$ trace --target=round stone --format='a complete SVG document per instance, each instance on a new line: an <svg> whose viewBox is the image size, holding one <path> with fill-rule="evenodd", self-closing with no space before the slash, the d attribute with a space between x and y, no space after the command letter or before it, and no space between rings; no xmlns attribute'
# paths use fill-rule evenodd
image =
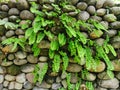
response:
<svg viewBox="0 0 120 90"><path fill-rule="evenodd" d="M0 67L0 74L5 74L6 72L6 68L1 66Z"/></svg>
<svg viewBox="0 0 120 90"><path fill-rule="evenodd" d="M82 68L81 66L77 64L72 64L72 63L68 65L67 70L69 72L80 72Z"/></svg>
<svg viewBox="0 0 120 90"><path fill-rule="evenodd" d="M0 75L0 84L3 83L4 79L4 76L2 75Z"/></svg>
<svg viewBox="0 0 120 90"><path fill-rule="evenodd" d="M105 72L102 72L97 75L99 79L104 80L106 80L111 79L107 73L108 72L103 71Z"/></svg>
<svg viewBox="0 0 120 90"><path fill-rule="evenodd" d="M8 58L7 56L8 60L13 60L15 58L14 54L8 54Z"/></svg>
<svg viewBox="0 0 120 90"><path fill-rule="evenodd" d="M12 30L10 30L6 32L6 37L11 37L16 34L15 33L13 30Z"/></svg>
<svg viewBox="0 0 120 90"><path fill-rule="evenodd" d="M19 83L24 83L26 80L25 73L22 73L16 76L16 81Z"/></svg>
<svg viewBox="0 0 120 90"><path fill-rule="evenodd" d="M17 58L22 59L26 58L27 54L25 53L27 52L19 51L15 53L15 55Z"/></svg>
<svg viewBox="0 0 120 90"><path fill-rule="evenodd" d="M29 5L27 1L28 0L18 0L17 3L17 7L20 11L21 10L29 9Z"/></svg>
<svg viewBox="0 0 120 90"><path fill-rule="evenodd" d="M8 87L9 83L9 81L4 81L3 84L4 87ZM1 89L0 88L0 90L1 90Z"/></svg>
<svg viewBox="0 0 120 90"><path fill-rule="evenodd" d="M9 90L14 89L15 89L15 82L10 82L9 87L8 85L8 89L11 89Z"/></svg>
<svg viewBox="0 0 120 90"><path fill-rule="evenodd" d="M20 67L15 65L13 65L7 68L7 70L8 74L12 75L16 75L20 73Z"/></svg>
<svg viewBox="0 0 120 90"><path fill-rule="evenodd" d="M46 62L48 59L48 57L44 56L40 56L39 59L39 61L44 62Z"/></svg>
<svg viewBox="0 0 120 90"><path fill-rule="evenodd" d="M18 60L16 59L13 61L15 65L23 65L27 63L27 60L25 59Z"/></svg>
<svg viewBox="0 0 120 90"><path fill-rule="evenodd" d="M15 76L7 74L6 76L5 74L5 80L10 81L14 81L15 80Z"/></svg>
<svg viewBox="0 0 120 90"><path fill-rule="evenodd" d="M10 10L9 8L8 14L11 15L19 15L19 10L16 8L11 8Z"/></svg>
<svg viewBox="0 0 120 90"><path fill-rule="evenodd" d="M25 82L23 87L28 90L31 90L33 88L33 84L27 81Z"/></svg>
<svg viewBox="0 0 120 90"><path fill-rule="evenodd" d="M27 61L30 63L37 63L38 62L38 58L34 56L31 54L30 53L27 57Z"/></svg>
<svg viewBox="0 0 120 90"><path fill-rule="evenodd" d="M100 8L102 9L98 9L96 13L97 13L98 16L104 16L106 13L106 9Z"/></svg>
<svg viewBox="0 0 120 90"><path fill-rule="evenodd" d="M13 16L9 16L9 21L12 22L16 22L16 21L18 18L18 16L12 15Z"/></svg>
<svg viewBox="0 0 120 90"><path fill-rule="evenodd" d="M88 20L90 16L88 12L85 11L81 11L78 15L78 19L81 20L85 21Z"/></svg>
<svg viewBox="0 0 120 90"><path fill-rule="evenodd" d="M96 12L96 10L94 6L89 6L87 9L88 12L92 15L94 15Z"/></svg>
<svg viewBox="0 0 120 90"><path fill-rule="evenodd" d="M20 90L22 90L22 87L23 85L19 83L15 82L15 89Z"/></svg>
<svg viewBox="0 0 120 90"><path fill-rule="evenodd" d="M61 88L62 87L60 83L53 83L52 85L52 89L57 90Z"/></svg>
<svg viewBox="0 0 120 90"><path fill-rule="evenodd" d="M2 5L1 7L2 11L8 11L9 9L10 8L6 5Z"/></svg>
<svg viewBox="0 0 120 90"><path fill-rule="evenodd" d="M10 66L14 63L11 61L6 61L8 62L3 61L1 64L1 66L6 66L4 67Z"/></svg>
<svg viewBox="0 0 120 90"><path fill-rule="evenodd" d="M17 29L15 32L16 35L23 35L25 32L21 29Z"/></svg>
<svg viewBox="0 0 120 90"><path fill-rule="evenodd" d="M113 22L117 20L117 17L113 14L108 14L104 16L104 20L108 22Z"/></svg>
<svg viewBox="0 0 120 90"><path fill-rule="evenodd" d="M34 15L29 11L27 10L23 10L20 14L20 18L24 20L33 20L34 19Z"/></svg>
<svg viewBox="0 0 120 90"><path fill-rule="evenodd" d="M26 78L30 83L34 83L34 77L33 73L28 73L26 74Z"/></svg>
<svg viewBox="0 0 120 90"><path fill-rule="evenodd" d="M92 73L90 73L86 74L86 76L82 79L89 81L94 81L96 79L96 75Z"/></svg>
<svg viewBox="0 0 120 90"><path fill-rule="evenodd" d="M29 64L25 64L27 65L23 65L21 68L21 71L25 73L33 72L34 70L34 65Z"/></svg>
<svg viewBox="0 0 120 90"><path fill-rule="evenodd" d="M83 11L87 8L87 3L83 2L79 2L77 5L77 8Z"/></svg>

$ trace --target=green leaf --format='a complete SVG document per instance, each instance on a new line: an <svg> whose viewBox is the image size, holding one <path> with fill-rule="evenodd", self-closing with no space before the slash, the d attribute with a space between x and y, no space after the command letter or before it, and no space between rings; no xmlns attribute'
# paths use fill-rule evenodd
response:
<svg viewBox="0 0 120 90"><path fill-rule="evenodd" d="M70 40L72 41L69 41L68 48L69 52L70 50L71 56L76 55L76 49L74 41Z"/></svg>
<svg viewBox="0 0 120 90"><path fill-rule="evenodd" d="M59 34L58 37L59 44L62 46L66 44L66 38L64 34L62 33L63 34Z"/></svg>
<svg viewBox="0 0 120 90"><path fill-rule="evenodd" d="M47 38L54 39L54 34L53 34L49 31L44 31L44 33L49 37Z"/></svg>
<svg viewBox="0 0 120 90"><path fill-rule="evenodd" d="M8 21L2 20L0 20L0 25L6 25L4 24Z"/></svg>
<svg viewBox="0 0 120 90"><path fill-rule="evenodd" d="M29 38L29 44L31 45L35 43L36 39L36 33L32 32L31 36Z"/></svg>
<svg viewBox="0 0 120 90"><path fill-rule="evenodd" d="M87 43L87 39L84 34L80 33L82 32L77 32L79 38L83 44L86 44Z"/></svg>
<svg viewBox="0 0 120 90"><path fill-rule="evenodd" d="M33 28L28 28L25 33L25 38L27 38L31 36L33 32Z"/></svg>
<svg viewBox="0 0 120 90"><path fill-rule="evenodd" d="M112 47L109 43L107 46L114 56L117 56L116 52L113 47L113 45Z"/></svg>
<svg viewBox="0 0 120 90"><path fill-rule="evenodd" d="M41 31L41 23L39 22L35 22L33 26L33 29L36 34L40 29Z"/></svg>
<svg viewBox="0 0 120 90"><path fill-rule="evenodd" d="M53 40L55 41L51 41L50 48L50 49L54 51L54 50L58 50L59 48L59 44L57 40Z"/></svg>
<svg viewBox="0 0 120 90"><path fill-rule="evenodd" d="M40 53L40 48L38 48L38 44L36 43L34 43L32 47L32 50L34 54L34 56L38 56Z"/></svg>
<svg viewBox="0 0 120 90"><path fill-rule="evenodd" d="M8 22L5 23L5 28L12 29L16 29L17 27L14 23Z"/></svg>
<svg viewBox="0 0 120 90"><path fill-rule="evenodd" d="M55 54L52 66L53 72L59 72L60 66L60 59L61 61L60 56L61 55Z"/></svg>
<svg viewBox="0 0 120 90"><path fill-rule="evenodd" d="M107 70L108 77L109 76L112 80L114 78L114 74L111 70Z"/></svg>
<svg viewBox="0 0 120 90"><path fill-rule="evenodd" d="M40 43L41 41L45 36L46 35L42 32L39 32L37 36L37 38L36 43Z"/></svg>
<svg viewBox="0 0 120 90"><path fill-rule="evenodd" d="M17 42L15 42L13 46L12 51L14 51L17 47Z"/></svg>
<svg viewBox="0 0 120 90"><path fill-rule="evenodd" d="M91 90L95 90L94 89L92 82L88 82L87 80L86 85L87 89Z"/></svg>
<svg viewBox="0 0 120 90"><path fill-rule="evenodd" d="M49 55L50 59L53 59L55 54L55 52L49 49Z"/></svg>

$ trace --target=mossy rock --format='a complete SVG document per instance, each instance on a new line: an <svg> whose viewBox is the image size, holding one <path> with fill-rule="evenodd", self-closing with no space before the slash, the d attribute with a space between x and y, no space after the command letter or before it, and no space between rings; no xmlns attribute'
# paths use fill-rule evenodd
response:
<svg viewBox="0 0 120 90"><path fill-rule="evenodd" d="M2 25L0 25L0 36L3 36L5 34L5 30L6 30L4 26Z"/></svg>
<svg viewBox="0 0 120 90"><path fill-rule="evenodd" d="M8 73L11 75L16 75L20 73L20 67L15 65L10 65L12 66L8 67L7 72Z"/></svg>

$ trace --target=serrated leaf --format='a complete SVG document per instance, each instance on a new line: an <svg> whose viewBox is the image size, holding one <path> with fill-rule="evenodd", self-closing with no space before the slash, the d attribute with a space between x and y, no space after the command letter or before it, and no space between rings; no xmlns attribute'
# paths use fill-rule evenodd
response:
<svg viewBox="0 0 120 90"><path fill-rule="evenodd" d="M114 74L111 70L107 70L108 77L109 76L112 80L114 78Z"/></svg>
<svg viewBox="0 0 120 90"><path fill-rule="evenodd" d="M17 47L17 43L16 41L13 45L12 51L14 51Z"/></svg>
<svg viewBox="0 0 120 90"><path fill-rule="evenodd" d="M112 47L109 43L107 46L114 56L117 56L116 52L113 47L113 45Z"/></svg>
<svg viewBox="0 0 120 90"><path fill-rule="evenodd" d="M44 31L44 33L49 37L47 38L53 39L54 38L54 34L53 34L49 31Z"/></svg>
<svg viewBox="0 0 120 90"><path fill-rule="evenodd" d="M55 41L51 41L50 48L50 49L54 51L54 50L58 50L59 48L59 44L57 40L53 40Z"/></svg>
<svg viewBox="0 0 120 90"><path fill-rule="evenodd" d="M16 29L17 27L14 23L8 22L5 23L5 28L10 29Z"/></svg>
<svg viewBox="0 0 120 90"><path fill-rule="evenodd" d="M63 34L59 34L58 37L59 44L62 46L66 44L66 38L64 34L62 33Z"/></svg>
<svg viewBox="0 0 120 90"><path fill-rule="evenodd" d="M25 33L25 38L26 38L30 37L33 32L33 28L28 28Z"/></svg>
<svg viewBox="0 0 120 90"><path fill-rule="evenodd" d="M60 64L60 59L61 61L60 56L61 55L55 54L52 67L54 73L55 72L59 72Z"/></svg>
<svg viewBox="0 0 120 90"><path fill-rule="evenodd" d="M86 44L87 43L87 39L84 34L80 33L82 32L77 32L77 33L79 37L79 38L83 44Z"/></svg>
<svg viewBox="0 0 120 90"><path fill-rule="evenodd" d="M36 34L40 29L41 31L41 23L39 22L35 22L33 26L33 29Z"/></svg>
<svg viewBox="0 0 120 90"><path fill-rule="evenodd" d="M55 54L55 52L49 49L49 55L50 59L54 59L53 58Z"/></svg>
<svg viewBox="0 0 120 90"><path fill-rule="evenodd" d="M37 35L37 38L36 43L40 43L41 41L45 36L45 34L41 32Z"/></svg>
<svg viewBox="0 0 120 90"><path fill-rule="evenodd" d="M38 44L36 43L34 43L32 47L32 50L34 54L34 56L38 56L40 53L40 48L38 48Z"/></svg>
<svg viewBox="0 0 120 90"><path fill-rule="evenodd" d="M30 46L32 43L33 45L36 39L36 33L32 32L31 36L29 38L29 42Z"/></svg>

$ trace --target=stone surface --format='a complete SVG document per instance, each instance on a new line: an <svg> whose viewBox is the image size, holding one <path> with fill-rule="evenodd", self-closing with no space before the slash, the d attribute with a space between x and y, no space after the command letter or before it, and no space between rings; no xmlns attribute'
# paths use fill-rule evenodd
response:
<svg viewBox="0 0 120 90"><path fill-rule="evenodd" d="M18 21L18 16L12 15L13 16L9 16L9 21L12 22L16 22L17 19Z"/></svg>
<svg viewBox="0 0 120 90"><path fill-rule="evenodd" d="M16 81L19 83L24 83L26 80L25 73L22 73L16 76Z"/></svg>
<svg viewBox="0 0 120 90"><path fill-rule="evenodd" d="M6 37L11 37L16 34L15 33L13 30L12 30L6 32Z"/></svg>
<svg viewBox="0 0 120 90"><path fill-rule="evenodd" d="M25 64L27 65L23 65L21 68L21 71L25 73L33 72L34 70L34 65L29 64Z"/></svg>
<svg viewBox="0 0 120 90"><path fill-rule="evenodd" d="M49 84L44 81L40 84L39 82L36 83L36 87L37 86L41 88L49 89L51 86L51 84Z"/></svg>
<svg viewBox="0 0 120 90"><path fill-rule="evenodd" d="M2 75L0 75L0 83L3 83L4 79L4 76Z"/></svg>
<svg viewBox="0 0 120 90"><path fill-rule="evenodd" d="M104 16L106 13L106 9L102 8L100 10L99 8L96 12L98 16Z"/></svg>
<svg viewBox="0 0 120 90"><path fill-rule="evenodd" d="M6 30L4 26L2 25L0 25L0 36L3 36L4 35Z"/></svg>
<svg viewBox="0 0 120 90"><path fill-rule="evenodd" d="M14 89L15 89L15 82L10 82L9 87L8 85L8 89L11 89L9 90Z"/></svg>
<svg viewBox="0 0 120 90"><path fill-rule="evenodd" d="M117 33L117 30L107 30L109 31L105 33L110 37L114 37Z"/></svg>
<svg viewBox="0 0 120 90"><path fill-rule="evenodd" d="M39 61L44 62L46 62L48 59L48 57L44 56L40 56L39 59Z"/></svg>
<svg viewBox="0 0 120 90"><path fill-rule="evenodd" d="M11 61L6 61L8 62L3 61L1 64L1 66L6 66L4 67L10 66L14 63Z"/></svg>
<svg viewBox="0 0 120 90"><path fill-rule="evenodd" d="M47 48L48 50L50 48L50 44L49 41L43 40L39 43L38 47L43 49Z"/></svg>
<svg viewBox="0 0 120 90"><path fill-rule="evenodd" d="M90 16L88 12L85 11L81 11L78 15L78 19L81 20L85 21L88 20Z"/></svg>
<svg viewBox="0 0 120 90"><path fill-rule="evenodd" d="M119 15L120 13L120 7L115 6L115 7L110 8L111 12L116 15Z"/></svg>
<svg viewBox="0 0 120 90"><path fill-rule="evenodd" d="M105 72L102 72L97 75L99 79L104 80L111 79L107 73L108 72L103 71Z"/></svg>
<svg viewBox="0 0 120 90"><path fill-rule="evenodd" d="M8 5L10 8L15 8L17 3L17 1L15 0L9 0Z"/></svg>
<svg viewBox="0 0 120 90"><path fill-rule="evenodd" d="M9 81L4 81L3 84L4 87L8 87L9 83ZM1 89L0 88L0 90L1 90Z"/></svg>
<svg viewBox="0 0 120 90"><path fill-rule="evenodd" d="M14 54L9 54L7 58L9 59L7 60L13 60L15 58Z"/></svg>
<svg viewBox="0 0 120 90"><path fill-rule="evenodd" d="M30 83L34 83L34 77L33 73L28 73L26 74L26 78Z"/></svg>
<svg viewBox="0 0 120 90"><path fill-rule="evenodd" d="M113 14L108 14L104 16L104 20L108 22L113 22L117 20L116 16Z"/></svg>
<svg viewBox="0 0 120 90"><path fill-rule="evenodd" d="M103 34L104 33L100 30L95 30L97 31L92 31L90 34L90 38L92 39L96 39L101 37Z"/></svg>
<svg viewBox="0 0 120 90"><path fill-rule="evenodd" d="M34 56L31 54L30 53L27 57L27 61L30 63L34 63L33 64L38 62L38 58Z"/></svg>
<svg viewBox="0 0 120 90"><path fill-rule="evenodd" d="M68 84L67 86L67 81L66 80L62 80L62 82L61 82L64 88L67 88Z"/></svg>
<svg viewBox="0 0 120 90"><path fill-rule="evenodd" d="M8 74L6 75L5 76L5 80L10 81L14 81L15 80L15 76Z"/></svg>
<svg viewBox="0 0 120 90"><path fill-rule="evenodd" d="M18 0L17 5L16 5L18 9L23 10L25 9L29 9L29 5L27 1L28 0Z"/></svg>
<svg viewBox="0 0 120 90"><path fill-rule="evenodd" d="M29 11L27 10L23 10L20 14L20 18L24 20L33 20L34 19L34 15Z"/></svg>
<svg viewBox="0 0 120 90"><path fill-rule="evenodd" d="M22 59L26 58L27 54L25 53L27 52L19 51L15 53L16 58L21 59Z"/></svg>
<svg viewBox="0 0 120 90"><path fill-rule="evenodd" d="M21 90L23 85L19 83L15 82L15 89L17 90Z"/></svg>
<svg viewBox="0 0 120 90"><path fill-rule="evenodd" d="M115 29L119 29L120 27L120 22L118 21L114 21L116 22L111 23L111 27Z"/></svg>
<svg viewBox="0 0 120 90"><path fill-rule="evenodd" d="M92 73L88 73L83 79L89 81L94 81L96 79L96 75Z"/></svg>
<svg viewBox="0 0 120 90"><path fill-rule="evenodd" d="M9 9L10 8L6 5L2 5L1 7L2 11L8 11Z"/></svg>
<svg viewBox="0 0 120 90"><path fill-rule="evenodd" d="M97 0L96 4L96 8L102 8L106 0Z"/></svg>
<svg viewBox="0 0 120 90"><path fill-rule="evenodd" d="M24 81L24 86L23 87L28 90L31 90L33 88L33 84L27 81L25 83Z"/></svg>
<svg viewBox="0 0 120 90"><path fill-rule="evenodd" d="M50 90L48 89L36 87L34 87L33 90Z"/></svg>
<svg viewBox="0 0 120 90"><path fill-rule="evenodd" d="M21 29L17 29L15 32L16 35L21 35L25 34L24 30Z"/></svg>
<svg viewBox="0 0 120 90"><path fill-rule="evenodd" d="M119 82L115 77L114 79L107 80L103 80L98 84L102 87L107 88L114 88L115 89L119 87Z"/></svg>
<svg viewBox="0 0 120 90"><path fill-rule="evenodd" d="M96 12L96 10L94 6L89 6L87 9L88 12L92 15L94 15Z"/></svg>
<svg viewBox="0 0 120 90"><path fill-rule="evenodd" d="M52 89L57 90L61 88L62 87L60 83L53 83L52 85Z"/></svg>
<svg viewBox="0 0 120 90"><path fill-rule="evenodd" d="M19 10L16 8L11 8L10 10L9 8L8 14L11 15L19 15Z"/></svg>
<svg viewBox="0 0 120 90"><path fill-rule="evenodd" d="M77 75L73 73L71 74L71 78L70 82L75 84L76 82L77 84L78 79Z"/></svg>
<svg viewBox="0 0 120 90"><path fill-rule="evenodd" d="M104 7L113 7L115 4L114 0L106 0L104 4Z"/></svg>
<svg viewBox="0 0 120 90"><path fill-rule="evenodd" d="M0 11L0 19L2 19L8 16L8 13L3 11Z"/></svg>
<svg viewBox="0 0 120 90"><path fill-rule="evenodd" d="M87 3L83 2L79 2L78 4L77 2L77 8L83 11L87 8Z"/></svg>
<svg viewBox="0 0 120 90"><path fill-rule="evenodd" d="M67 70L69 72L80 72L82 68L81 66L77 64L72 64L72 63L68 65Z"/></svg>
<svg viewBox="0 0 120 90"><path fill-rule="evenodd" d="M114 70L112 71L120 71L120 59L116 60L113 60L112 63L114 67Z"/></svg>
<svg viewBox="0 0 120 90"><path fill-rule="evenodd" d="M1 66L0 67L0 74L5 74L6 72L6 68L5 68Z"/></svg>
<svg viewBox="0 0 120 90"><path fill-rule="evenodd" d="M15 65L23 65L27 63L27 60L25 59L18 60L16 59L13 61Z"/></svg>

